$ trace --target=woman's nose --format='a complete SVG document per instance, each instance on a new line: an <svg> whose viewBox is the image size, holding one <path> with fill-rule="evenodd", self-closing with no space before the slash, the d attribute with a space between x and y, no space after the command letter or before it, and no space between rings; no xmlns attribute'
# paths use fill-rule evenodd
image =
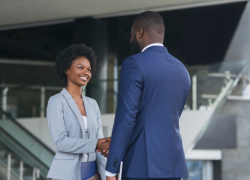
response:
<svg viewBox="0 0 250 180"><path fill-rule="evenodd" d="M83 69L83 74L88 74L89 73L88 69Z"/></svg>

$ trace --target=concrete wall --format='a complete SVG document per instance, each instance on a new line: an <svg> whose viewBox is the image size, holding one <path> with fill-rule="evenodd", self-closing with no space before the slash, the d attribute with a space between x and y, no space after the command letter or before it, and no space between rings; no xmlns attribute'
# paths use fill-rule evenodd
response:
<svg viewBox="0 0 250 180"><path fill-rule="evenodd" d="M243 101L227 100L227 102L225 103L220 111L222 113L233 114L237 116L236 123L236 135L237 145L236 149L226 149L222 150L222 180L237 180L250 179L250 110L249 112L250 106L250 102L248 101Z"/></svg>

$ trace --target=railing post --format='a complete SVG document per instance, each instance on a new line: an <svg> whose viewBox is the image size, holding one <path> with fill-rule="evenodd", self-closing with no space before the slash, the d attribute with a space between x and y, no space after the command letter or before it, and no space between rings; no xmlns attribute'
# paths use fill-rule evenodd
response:
<svg viewBox="0 0 250 180"><path fill-rule="evenodd" d="M9 87L7 87L3 89L2 96L2 108L5 112L7 109L7 93L9 89L7 88ZM6 117L4 114L2 116L3 120L7 118Z"/></svg>
<svg viewBox="0 0 250 180"><path fill-rule="evenodd" d="M20 169L19 180L23 180L23 162L21 160L20 165Z"/></svg>
<svg viewBox="0 0 250 180"><path fill-rule="evenodd" d="M8 154L7 167L7 180L11 180L11 154Z"/></svg>
<svg viewBox="0 0 250 180"><path fill-rule="evenodd" d="M36 178L40 178L40 169L36 169Z"/></svg>
<svg viewBox="0 0 250 180"><path fill-rule="evenodd" d="M33 170L33 175L32 180L36 180L36 178L40 178L40 170L35 168Z"/></svg>
<svg viewBox="0 0 250 180"><path fill-rule="evenodd" d="M34 167L33 172L32 180L36 180L36 167L35 169Z"/></svg>
<svg viewBox="0 0 250 180"><path fill-rule="evenodd" d="M192 108L193 110L197 110L197 75L194 75L192 78Z"/></svg>
<svg viewBox="0 0 250 180"><path fill-rule="evenodd" d="M225 71L225 77L224 84L221 89L221 91L213 103L211 103L208 107L209 110L213 110L217 108L224 98L225 97L232 86L234 82L233 79L230 78L230 73L229 71Z"/></svg>
<svg viewBox="0 0 250 180"><path fill-rule="evenodd" d="M45 87L41 87L41 104L40 113L40 117L43 118L45 117Z"/></svg>

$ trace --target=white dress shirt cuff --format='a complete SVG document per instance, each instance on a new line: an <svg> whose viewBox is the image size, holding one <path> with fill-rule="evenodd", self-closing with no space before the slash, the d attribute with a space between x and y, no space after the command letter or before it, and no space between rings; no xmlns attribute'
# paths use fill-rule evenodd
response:
<svg viewBox="0 0 250 180"><path fill-rule="evenodd" d="M117 175L117 174L112 173L108 171L106 171L105 174L107 177L113 177Z"/></svg>

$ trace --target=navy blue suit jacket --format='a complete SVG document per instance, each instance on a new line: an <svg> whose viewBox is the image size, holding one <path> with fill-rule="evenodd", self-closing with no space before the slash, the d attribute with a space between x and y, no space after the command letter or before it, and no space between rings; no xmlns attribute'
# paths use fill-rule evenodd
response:
<svg viewBox="0 0 250 180"><path fill-rule="evenodd" d="M189 74L183 64L177 59L168 53L167 48L159 46L153 46L140 53L132 56L125 59L122 65L121 70L119 87L118 102L109 153L106 170L112 173L117 173L119 170L120 162L123 161L123 177L130 178L179 178L188 176L186 163L179 128L179 120L181 115L189 93L191 83Z"/></svg>

